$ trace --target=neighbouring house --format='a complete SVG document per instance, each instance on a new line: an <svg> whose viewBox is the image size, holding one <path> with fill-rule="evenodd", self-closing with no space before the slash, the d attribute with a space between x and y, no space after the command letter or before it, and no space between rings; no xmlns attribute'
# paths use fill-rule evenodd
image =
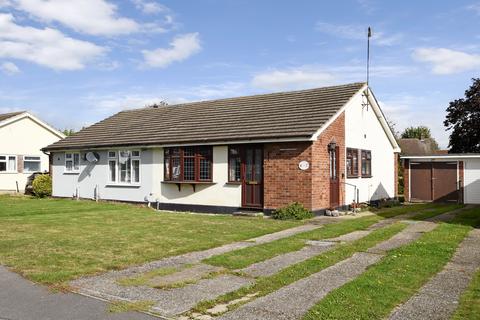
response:
<svg viewBox="0 0 480 320"><path fill-rule="evenodd" d="M404 193L406 201L424 201L447 202L454 202L472 204L480 204L480 153L475 154L450 154L408 155L402 156L404 172L404 182L405 184Z"/></svg>
<svg viewBox="0 0 480 320"><path fill-rule="evenodd" d="M15 113L0 114L0 191L18 191L23 192L27 181L28 176L35 172L42 172L49 171L49 157L40 150L46 145L51 144L66 137L62 133L47 124L28 112L13 112Z"/></svg>
<svg viewBox="0 0 480 320"><path fill-rule="evenodd" d="M444 154L448 153L448 150L439 150L434 139L430 138L421 139L411 138L402 138L398 139L398 143L401 149L401 155L423 155L440 154Z"/></svg>
<svg viewBox="0 0 480 320"><path fill-rule="evenodd" d="M326 209L348 205L356 201L362 202L395 197L399 147L373 94L364 82L343 85L291 92L285 92L123 111L44 148L45 152L50 152L53 160L53 195L57 197L78 197L140 202L148 201L155 202L160 209L211 212L233 212L242 208L262 210L266 213L295 201L320 214Z"/></svg>

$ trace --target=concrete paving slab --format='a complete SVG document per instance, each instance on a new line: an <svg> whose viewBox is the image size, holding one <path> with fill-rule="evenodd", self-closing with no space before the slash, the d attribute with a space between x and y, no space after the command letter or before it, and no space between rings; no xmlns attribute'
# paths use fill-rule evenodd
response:
<svg viewBox="0 0 480 320"><path fill-rule="evenodd" d="M364 237L372 232L372 230L358 230L360 231L355 231L336 237L323 240L322 241L342 242L352 242L360 239Z"/></svg>
<svg viewBox="0 0 480 320"><path fill-rule="evenodd" d="M434 277L420 289L418 293L405 303L394 310L389 318L392 320L405 320L422 319L443 320L450 319L458 304L461 295L467 288L475 273L480 267L480 229L473 229L459 246L456 251L451 261L447 263L443 270Z"/></svg>
<svg viewBox="0 0 480 320"><path fill-rule="evenodd" d="M218 267L213 266L205 264L197 264L174 273L162 276L158 276L154 277L148 281L148 285L155 287L164 287L173 286L178 284L191 282L195 282L212 273L219 272L225 270L224 268Z"/></svg>
<svg viewBox="0 0 480 320"><path fill-rule="evenodd" d="M67 320L151 320L159 318L137 312L113 313L108 313L108 303L98 300L72 293L52 293L46 287L32 283L4 267L0 266L0 319L25 320L54 320L58 319Z"/></svg>

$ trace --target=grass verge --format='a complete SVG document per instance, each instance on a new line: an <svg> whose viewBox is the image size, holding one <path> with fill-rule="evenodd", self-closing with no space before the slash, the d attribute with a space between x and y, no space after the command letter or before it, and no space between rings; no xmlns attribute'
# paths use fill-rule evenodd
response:
<svg viewBox="0 0 480 320"><path fill-rule="evenodd" d="M132 205L107 203L96 203L92 201L75 201L68 199L41 199L1 195L0 200L0 264L8 266L34 281L47 284L57 284L81 276L123 268L189 252L208 249L232 242L244 240L296 226L303 223L288 221L281 221L259 218L244 218L227 215L210 215L157 212L150 209Z"/></svg>
<svg viewBox="0 0 480 320"><path fill-rule="evenodd" d="M352 243L348 243L340 244L332 250L286 268L274 275L267 277L262 277L258 278L255 284L251 285L221 296L214 300L200 302L193 310L194 311L205 313L207 309L209 309L218 304L227 303L231 301L245 296L249 294L257 294L257 297L266 295L294 282L320 271L352 256L355 252L364 251L380 242L384 241L388 239L405 228L406 224L398 222L394 224L374 231L365 237ZM239 306L239 304L229 306L230 310Z"/></svg>
<svg viewBox="0 0 480 320"><path fill-rule="evenodd" d="M476 320L480 319L480 269L475 275L468 289L464 293L461 297L459 306L456 311L452 318L454 320Z"/></svg>
<svg viewBox="0 0 480 320"><path fill-rule="evenodd" d="M126 301L115 301L109 304L109 312L114 313L126 312L137 311L147 311L156 304L152 301L143 300L141 301L130 302Z"/></svg>
<svg viewBox="0 0 480 320"><path fill-rule="evenodd" d="M450 205L446 205L436 206L429 209L424 210L418 214L413 217L413 220L425 220L442 214L451 211L464 207L464 205L454 204L448 204Z"/></svg>
<svg viewBox="0 0 480 320"><path fill-rule="evenodd" d="M434 230L425 234L415 242L400 248L390 251L385 258L354 280L331 292L305 315L304 319L382 319L387 316L395 306L406 301L411 296L449 261L458 245L463 239L471 228L462 226L447 224L442 224Z"/></svg>
<svg viewBox="0 0 480 320"><path fill-rule="evenodd" d="M458 213L451 222L451 223L464 225L471 226L475 228L480 228L480 206L476 206L478 207L472 207L474 208L464 210Z"/></svg>

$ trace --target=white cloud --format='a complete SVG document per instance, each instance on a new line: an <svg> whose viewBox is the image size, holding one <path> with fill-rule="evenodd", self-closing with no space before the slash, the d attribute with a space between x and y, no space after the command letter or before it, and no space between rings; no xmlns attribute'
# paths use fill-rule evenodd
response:
<svg viewBox="0 0 480 320"><path fill-rule="evenodd" d="M367 28L369 28L365 26L353 25L338 25L322 22L316 22L315 29L320 32L336 37L352 40L361 40L365 41L367 38ZM403 34L399 33L388 35L381 31L376 31L375 28L372 28L372 35L371 40L373 45L387 46L391 46L399 43L403 38Z"/></svg>
<svg viewBox="0 0 480 320"><path fill-rule="evenodd" d="M48 22L57 22L78 32L94 35L108 35L128 34L141 30L140 25L132 19L118 16L117 9L115 5L103 0L83 0L79 1L65 0L12 0L11 2L16 9L24 11L41 21Z"/></svg>
<svg viewBox="0 0 480 320"><path fill-rule="evenodd" d="M198 33L191 33L178 36L170 43L170 48L160 48L153 50L143 50L142 53L143 53L145 62L148 66L164 68L174 62L182 61L188 58L192 55L197 53L201 50L201 46Z"/></svg>
<svg viewBox="0 0 480 320"><path fill-rule="evenodd" d="M154 1L137 0L133 0L133 2L137 8L146 14L157 14L162 12L167 11L167 8L159 3Z"/></svg>
<svg viewBox="0 0 480 320"><path fill-rule="evenodd" d="M313 71L298 69L289 69L287 70L274 70L261 73L255 75L252 80L252 85L257 88L277 90L309 88L314 87L320 87L334 83L335 78L331 73L319 71Z"/></svg>
<svg viewBox="0 0 480 320"><path fill-rule="evenodd" d="M0 14L0 57L7 58L21 59L58 70L74 70L84 68L87 63L104 54L106 49L90 42L78 40L68 37L57 30L49 28L41 29L30 27L26 27L18 25L11 14Z"/></svg>
<svg viewBox="0 0 480 320"><path fill-rule="evenodd" d="M470 5L466 7L469 10L473 11L478 15L480 15L480 3L477 3Z"/></svg>
<svg viewBox="0 0 480 320"><path fill-rule="evenodd" d="M419 48L414 50L412 56L415 60L428 63L432 65L432 72L435 74L443 74L443 75L463 72L473 70L480 68L480 55L474 54L443 48Z"/></svg>
<svg viewBox="0 0 480 320"><path fill-rule="evenodd" d="M1 71L8 75L13 75L21 72L20 71L20 70L14 63L10 62L4 62L0 67Z"/></svg>

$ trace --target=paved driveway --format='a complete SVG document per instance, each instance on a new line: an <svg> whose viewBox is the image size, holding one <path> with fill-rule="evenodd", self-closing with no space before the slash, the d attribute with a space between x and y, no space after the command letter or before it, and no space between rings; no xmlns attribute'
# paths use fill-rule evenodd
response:
<svg viewBox="0 0 480 320"><path fill-rule="evenodd" d="M43 286L37 285L29 281L1 266L0 267L0 319L15 320L92 320L100 319L115 320L131 319L136 320L146 320L159 319L148 315L133 312L123 313L109 313L107 303L94 299L71 293L66 294L60 293L51 293L48 289Z"/></svg>

